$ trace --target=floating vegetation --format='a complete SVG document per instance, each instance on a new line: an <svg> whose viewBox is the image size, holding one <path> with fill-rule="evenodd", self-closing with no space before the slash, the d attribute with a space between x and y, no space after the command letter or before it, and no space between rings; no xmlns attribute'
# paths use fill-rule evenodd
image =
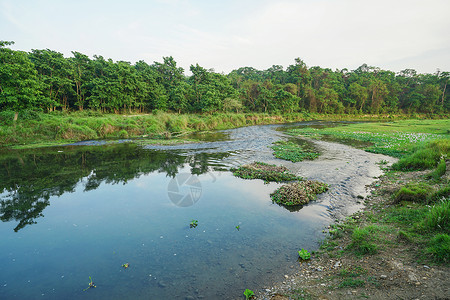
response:
<svg viewBox="0 0 450 300"><path fill-rule="evenodd" d="M309 180L305 180L286 184L282 186L275 191L271 195L272 201L278 204L289 206L294 206L307 204L310 201L315 199L317 194L323 193L328 190L328 185L324 183L316 181Z"/></svg>
<svg viewBox="0 0 450 300"><path fill-rule="evenodd" d="M299 162L305 160L305 159L312 160L316 158L320 155L318 152L310 151L306 149L300 145L292 142L286 141L277 141L271 147L274 151L274 156L278 158L294 162Z"/></svg>
<svg viewBox="0 0 450 300"><path fill-rule="evenodd" d="M96 288L96 286L92 280L90 275L89 278L90 281L88 287L82 291L85 291L91 288Z"/></svg>
<svg viewBox="0 0 450 300"><path fill-rule="evenodd" d="M190 224L190 228L196 228L198 225L198 220L191 220Z"/></svg>
<svg viewBox="0 0 450 300"><path fill-rule="evenodd" d="M125 269L127 269L129 267L129 263L126 263L121 266Z"/></svg>
<svg viewBox="0 0 450 300"><path fill-rule="evenodd" d="M241 166L237 169L231 169L233 175L245 179L261 179L266 182L281 182L298 180L302 180L302 178L288 172L286 167L282 166L270 165L265 163L259 162L253 162L253 163Z"/></svg>
<svg viewBox="0 0 450 300"><path fill-rule="evenodd" d="M311 255L307 250L302 248L299 252L298 250L299 257L303 260L307 260L310 259Z"/></svg>
<svg viewBox="0 0 450 300"><path fill-rule="evenodd" d="M238 225L235 227L239 232L240 228L240 225Z"/></svg>

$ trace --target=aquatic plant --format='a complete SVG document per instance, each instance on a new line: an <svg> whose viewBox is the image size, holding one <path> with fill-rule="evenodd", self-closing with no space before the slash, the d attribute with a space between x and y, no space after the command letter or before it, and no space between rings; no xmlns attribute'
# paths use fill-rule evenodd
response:
<svg viewBox="0 0 450 300"><path fill-rule="evenodd" d="M240 228L240 225L238 225L235 227L239 232Z"/></svg>
<svg viewBox="0 0 450 300"><path fill-rule="evenodd" d="M126 263L121 266L125 269L127 269L129 267L129 263Z"/></svg>
<svg viewBox="0 0 450 300"><path fill-rule="evenodd" d="M273 202L286 206L303 205L316 198L316 195L324 192L328 190L328 185L324 183L316 181L308 180L291 183L284 185L279 188L270 195Z"/></svg>
<svg viewBox="0 0 450 300"><path fill-rule="evenodd" d="M299 252L298 250L299 257L304 260L306 260L310 259L311 255L307 250L302 248Z"/></svg>
<svg viewBox="0 0 450 300"><path fill-rule="evenodd" d="M91 276L89 276L89 280L90 280L88 287L82 291L85 291L91 288L96 288L96 286L92 280Z"/></svg>
<svg viewBox="0 0 450 300"><path fill-rule="evenodd" d="M244 295L246 298L246 300L251 299L253 296L254 298L254 292L252 290L246 289L243 294L244 294Z"/></svg>
<svg viewBox="0 0 450 300"><path fill-rule="evenodd" d="M231 169L234 176L239 177L245 179L261 179L265 182L281 182L297 180L301 180L302 178L293 174L288 172L286 167L267 164L262 162L253 162L253 163L241 166L235 170L235 168Z"/></svg>
<svg viewBox="0 0 450 300"><path fill-rule="evenodd" d="M320 153L312 151L305 150L301 145L288 141L278 141L274 143L274 145L270 147L274 151L273 155L278 158L294 162L299 162L305 160L305 159L312 160L318 157Z"/></svg>
<svg viewBox="0 0 450 300"><path fill-rule="evenodd" d="M198 220L193 220L195 219L191 220L190 224L190 228L196 228L198 225Z"/></svg>

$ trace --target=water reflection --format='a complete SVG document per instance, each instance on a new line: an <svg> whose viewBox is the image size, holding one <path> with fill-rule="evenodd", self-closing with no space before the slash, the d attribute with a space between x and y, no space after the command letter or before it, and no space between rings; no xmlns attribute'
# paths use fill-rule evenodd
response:
<svg viewBox="0 0 450 300"><path fill-rule="evenodd" d="M44 209L50 204L49 199L53 196L60 196L66 193L72 193L80 182L83 182L85 192L97 189L102 183L115 184L126 184L128 181L153 172L165 173L169 177L175 177L181 168L187 163L190 168L190 173L197 175L204 174L216 167L210 161L217 161L227 156L227 153L197 153L186 155L180 152L153 150L147 150L133 144L120 144L120 145L89 147L72 147L41 149L36 149L25 151L11 151L0 155L0 219L4 222L16 220L19 224L14 228L16 232L28 225L35 224L37 219L43 216Z"/></svg>

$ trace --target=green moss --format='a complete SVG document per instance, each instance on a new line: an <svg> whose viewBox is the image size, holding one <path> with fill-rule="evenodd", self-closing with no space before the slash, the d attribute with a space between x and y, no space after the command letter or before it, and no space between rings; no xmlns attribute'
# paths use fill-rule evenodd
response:
<svg viewBox="0 0 450 300"><path fill-rule="evenodd" d="M274 151L274 156L278 158L294 162L299 162L305 160L305 159L312 160L318 157L320 154L316 152L306 150L300 145L292 142L282 141L278 141L271 147Z"/></svg>
<svg viewBox="0 0 450 300"><path fill-rule="evenodd" d="M260 162L255 162L250 164L242 166L236 169L231 169L233 175L245 179L261 179L267 182L283 182L297 180L301 180L302 178L288 172L286 167L273 165L268 164Z"/></svg>

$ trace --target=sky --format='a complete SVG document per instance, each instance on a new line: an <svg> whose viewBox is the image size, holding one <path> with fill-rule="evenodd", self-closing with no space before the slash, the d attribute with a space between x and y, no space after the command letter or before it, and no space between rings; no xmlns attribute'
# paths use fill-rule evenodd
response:
<svg viewBox="0 0 450 300"><path fill-rule="evenodd" d="M16 42L11 48L16 50L51 49L70 57L73 50L91 56L100 55L107 59L128 61L132 63L143 60L150 64L156 61L161 62L163 57L173 56L178 65L189 71L189 65L195 64L225 74L240 67L253 67L260 70L268 69L273 65L281 65L285 68L293 64L295 58L300 57L308 67L317 66L324 68L353 70L364 64L396 72L406 69L414 69L420 73L435 73L437 69L450 72L450 0L238 0L123 0L0 0L0 40Z"/></svg>

